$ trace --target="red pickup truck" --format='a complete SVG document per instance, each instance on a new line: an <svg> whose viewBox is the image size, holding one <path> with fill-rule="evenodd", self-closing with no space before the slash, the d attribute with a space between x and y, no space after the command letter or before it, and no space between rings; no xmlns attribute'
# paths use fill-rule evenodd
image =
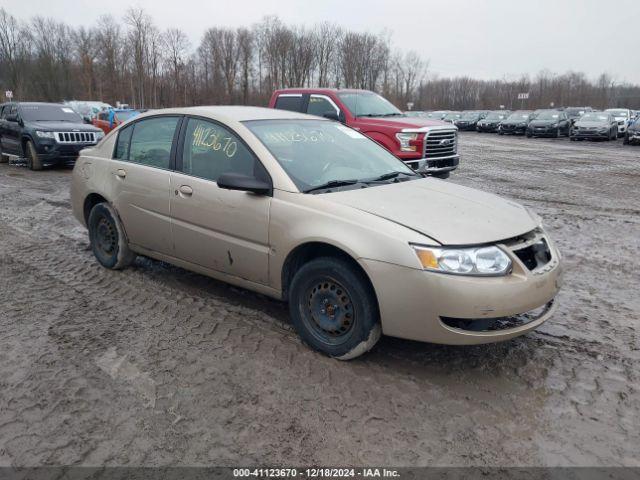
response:
<svg viewBox="0 0 640 480"><path fill-rule="evenodd" d="M443 178L449 177L449 172L457 168L459 161L457 150L458 128L438 120L407 116L388 101L376 93L365 90L341 89L318 89L296 88L275 90L268 107L311 114L339 121L357 130L373 139L415 170Z"/></svg>

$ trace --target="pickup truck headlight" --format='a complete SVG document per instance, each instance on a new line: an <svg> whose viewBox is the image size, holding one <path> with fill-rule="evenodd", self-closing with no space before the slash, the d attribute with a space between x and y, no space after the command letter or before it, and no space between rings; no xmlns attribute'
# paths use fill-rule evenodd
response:
<svg viewBox="0 0 640 480"><path fill-rule="evenodd" d="M396 136L400 144L400 150L404 152L417 152L417 145L411 145L411 141L416 141L418 138L418 133L397 133Z"/></svg>
<svg viewBox="0 0 640 480"><path fill-rule="evenodd" d="M431 247L412 245L414 250L424 269L426 270L452 274L478 276L500 276L508 274L511 270L512 262L505 252L496 246L463 248Z"/></svg>
<svg viewBox="0 0 640 480"><path fill-rule="evenodd" d="M54 139L55 139L55 137L54 132L36 130L36 134L39 138Z"/></svg>

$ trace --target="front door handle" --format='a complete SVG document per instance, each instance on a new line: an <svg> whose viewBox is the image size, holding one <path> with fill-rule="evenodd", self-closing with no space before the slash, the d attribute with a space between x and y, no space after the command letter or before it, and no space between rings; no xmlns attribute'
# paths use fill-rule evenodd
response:
<svg viewBox="0 0 640 480"><path fill-rule="evenodd" d="M176 193L177 194L179 190L179 192L181 195L189 197L190 196L193 194L193 188L187 185L181 185Z"/></svg>
<svg viewBox="0 0 640 480"><path fill-rule="evenodd" d="M115 175L120 178L124 179L126 176L126 171L123 169L117 169L115 173L114 171L114 175Z"/></svg>

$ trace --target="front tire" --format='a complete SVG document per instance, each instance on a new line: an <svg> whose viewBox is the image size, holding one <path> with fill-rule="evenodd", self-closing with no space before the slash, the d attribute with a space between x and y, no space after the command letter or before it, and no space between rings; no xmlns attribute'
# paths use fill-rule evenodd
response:
<svg viewBox="0 0 640 480"><path fill-rule="evenodd" d="M345 260L331 257L321 257L308 262L297 271L292 281L289 296L289 308L293 326L303 341L313 348L329 356L342 360L351 360L369 351L379 340L381 333L377 300L368 280L364 274Z"/></svg>
<svg viewBox="0 0 640 480"><path fill-rule="evenodd" d="M107 202L103 202L95 205L90 212L88 222L88 227L91 246L94 255L100 264L106 268L117 270L127 267L135 260L136 256L129 248L124 229L114 209Z"/></svg>
<svg viewBox="0 0 640 480"><path fill-rule="evenodd" d="M27 166L33 171L40 171L43 169L43 165L37 154L37 152L33 143L30 139L26 143L26 148Z"/></svg>
<svg viewBox="0 0 640 480"><path fill-rule="evenodd" d="M8 157L5 157L2 150L1 139L0 140L0 163L7 163L8 161Z"/></svg>
<svg viewBox="0 0 640 480"><path fill-rule="evenodd" d="M628 132L627 132L624 137L623 140L623 145L628 145L630 143L629 140L629 136Z"/></svg>

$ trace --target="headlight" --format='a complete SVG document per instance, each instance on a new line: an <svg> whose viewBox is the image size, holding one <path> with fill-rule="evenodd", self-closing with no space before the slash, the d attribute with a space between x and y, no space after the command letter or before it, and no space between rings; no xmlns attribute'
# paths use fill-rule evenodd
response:
<svg viewBox="0 0 640 480"><path fill-rule="evenodd" d="M558 124L556 123L554 123L549 126L552 128L557 128L558 126Z"/></svg>
<svg viewBox="0 0 640 480"><path fill-rule="evenodd" d="M104 131L101 130L97 132L96 131L95 136L96 140L98 140L102 139L105 135Z"/></svg>
<svg viewBox="0 0 640 480"><path fill-rule="evenodd" d="M400 150L407 152L415 152L418 146L409 144L413 141L416 141L418 137L418 133L397 133L396 136L400 144Z"/></svg>
<svg viewBox="0 0 640 480"><path fill-rule="evenodd" d="M36 130L36 135L40 138L54 139L55 138L54 133L55 132L41 131Z"/></svg>
<svg viewBox="0 0 640 480"><path fill-rule="evenodd" d="M446 248L412 245L424 269L443 273L480 276L497 276L509 274L512 263L508 256L499 248L495 246L466 248Z"/></svg>

